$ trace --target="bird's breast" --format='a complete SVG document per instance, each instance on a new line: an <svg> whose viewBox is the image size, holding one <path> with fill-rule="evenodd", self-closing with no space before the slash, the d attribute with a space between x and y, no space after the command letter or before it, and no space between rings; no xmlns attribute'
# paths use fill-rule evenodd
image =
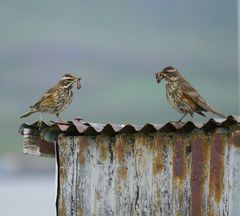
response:
<svg viewBox="0 0 240 216"><path fill-rule="evenodd" d="M176 82L172 82L170 81L166 83L166 93L170 95L172 94L176 94L174 93L176 92L178 87L178 83Z"/></svg>
<svg viewBox="0 0 240 216"><path fill-rule="evenodd" d="M182 113L185 113L185 109L183 109L182 102L182 98L183 94L180 90L177 82L172 82L170 81L166 83L166 97L170 105L176 110Z"/></svg>
<svg viewBox="0 0 240 216"><path fill-rule="evenodd" d="M71 90L63 90L65 91L61 91L57 94L56 99L56 108L54 112L61 112L67 108L72 101L72 96L73 94Z"/></svg>

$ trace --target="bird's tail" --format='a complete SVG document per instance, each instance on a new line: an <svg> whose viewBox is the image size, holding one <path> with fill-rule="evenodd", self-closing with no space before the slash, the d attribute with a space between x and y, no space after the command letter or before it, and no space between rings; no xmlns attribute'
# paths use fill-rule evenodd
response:
<svg viewBox="0 0 240 216"><path fill-rule="evenodd" d="M38 111L32 110L30 111L29 111L25 113L21 116L20 117L20 118L24 118L29 116L34 113Z"/></svg>
<svg viewBox="0 0 240 216"><path fill-rule="evenodd" d="M222 113L211 108L211 110L210 111L215 114L223 118L227 118L227 116Z"/></svg>

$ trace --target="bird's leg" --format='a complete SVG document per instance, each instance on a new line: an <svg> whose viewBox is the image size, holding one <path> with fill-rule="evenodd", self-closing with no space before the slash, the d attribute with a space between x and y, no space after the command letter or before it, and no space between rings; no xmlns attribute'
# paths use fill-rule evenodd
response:
<svg viewBox="0 0 240 216"><path fill-rule="evenodd" d="M186 113L177 121L175 122L177 123L182 122L182 119L188 114Z"/></svg>
<svg viewBox="0 0 240 216"><path fill-rule="evenodd" d="M184 114L178 121L169 121L172 123L178 123L182 122L182 120L187 114L188 113Z"/></svg>
<svg viewBox="0 0 240 216"><path fill-rule="evenodd" d="M65 122L62 118L61 119L59 115L61 114L57 113L56 116L60 121L60 123L66 123L66 120Z"/></svg>
<svg viewBox="0 0 240 216"><path fill-rule="evenodd" d="M41 129L43 120L43 115L41 111L40 114L40 119L37 125L38 125L39 129Z"/></svg>
<svg viewBox="0 0 240 216"><path fill-rule="evenodd" d="M190 114L191 118L191 122L193 122L193 113Z"/></svg>

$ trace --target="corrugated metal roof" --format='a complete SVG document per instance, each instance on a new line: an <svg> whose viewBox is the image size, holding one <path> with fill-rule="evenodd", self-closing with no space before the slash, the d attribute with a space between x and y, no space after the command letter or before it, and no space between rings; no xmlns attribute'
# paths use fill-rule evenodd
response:
<svg viewBox="0 0 240 216"><path fill-rule="evenodd" d="M146 132L154 132L158 131L167 132L184 131L188 132L196 128L201 129L208 131L218 127L228 127L228 126L240 123L240 116L229 116L226 120L222 119L210 119L205 123L197 123L189 121L184 123L185 122L169 122L165 124L149 123L142 126L133 124L117 124L109 123L105 124L97 123L86 122L82 120L77 119L73 121L69 121L66 123L53 122L51 123L43 122L42 126L42 130L50 129L53 128L57 129L62 132L70 133L74 133L82 135L93 135L102 133L107 134L125 133ZM21 125L19 132L23 136L23 128L38 128L38 122L34 122L36 123L30 124L25 123Z"/></svg>
<svg viewBox="0 0 240 216"><path fill-rule="evenodd" d="M106 134L129 133L141 132L148 133L159 131L164 132L173 132L178 131L185 132L189 132L196 128L201 129L208 131L214 129L218 127L227 127L236 124L240 124L240 116L230 116L226 119L210 119L205 123L197 123L189 121L185 123L181 122L175 123L177 122L169 122L165 124L148 123L142 126L138 125L130 124L115 124L111 123L105 124L86 122L82 120L77 119L73 121L69 121L66 123L60 123L56 122L50 123L43 122L41 132L45 133L47 131L49 132L60 133L62 132L73 135L89 135ZM24 129L28 128L33 130L34 128L38 129L37 122L31 124L24 123L20 126L19 133L24 136Z"/></svg>

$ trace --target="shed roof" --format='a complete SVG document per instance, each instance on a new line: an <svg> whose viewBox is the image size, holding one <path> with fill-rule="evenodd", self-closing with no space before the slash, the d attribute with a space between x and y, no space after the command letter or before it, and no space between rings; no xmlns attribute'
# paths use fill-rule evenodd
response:
<svg viewBox="0 0 240 216"><path fill-rule="evenodd" d="M204 123L197 123L190 121L184 123L182 122L168 122L164 124L152 123L147 123L143 126L131 124L117 124L109 123L105 124L86 122L80 119L76 119L72 121L68 121L67 123L51 122L52 123L43 122L42 127L40 133L45 136L45 135L50 133L53 134L58 134L63 133L71 135L86 135L109 134L109 135L121 133L133 133L138 132L149 133L158 131L165 132L174 132L178 131L185 132L189 132L195 129L202 129L205 131L209 131L214 129L218 127L223 127L227 128L232 125L240 123L240 116L228 116L228 119L210 119ZM31 124L24 123L20 126L19 133L24 136L26 129L34 129L38 130L37 122Z"/></svg>

